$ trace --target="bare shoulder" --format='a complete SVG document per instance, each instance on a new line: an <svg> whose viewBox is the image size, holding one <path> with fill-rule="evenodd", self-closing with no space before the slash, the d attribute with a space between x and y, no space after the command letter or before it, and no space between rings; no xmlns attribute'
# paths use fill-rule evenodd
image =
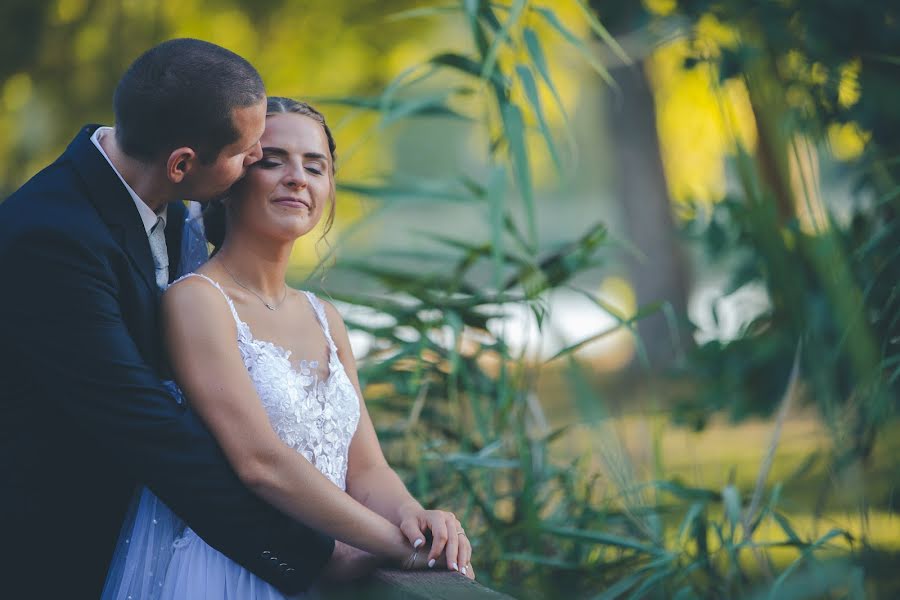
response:
<svg viewBox="0 0 900 600"><path fill-rule="evenodd" d="M188 324L195 326L213 324L218 325L224 322L233 322L230 309L223 293L209 281L201 277L185 277L169 287L162 296L162 309L165 320L170 323L177 322L181 325Z"/></svg>

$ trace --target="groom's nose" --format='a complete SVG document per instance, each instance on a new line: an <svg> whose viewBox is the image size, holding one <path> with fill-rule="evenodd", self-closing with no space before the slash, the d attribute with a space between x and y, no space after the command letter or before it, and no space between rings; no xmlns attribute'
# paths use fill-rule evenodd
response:
<svg viewBox="0 0 900 600"><path fill-rule="evenodd" d="M246 155L244 162L244 166L248 167L262 159L262 151L260 142L257 142L250 152Z"/></svg>

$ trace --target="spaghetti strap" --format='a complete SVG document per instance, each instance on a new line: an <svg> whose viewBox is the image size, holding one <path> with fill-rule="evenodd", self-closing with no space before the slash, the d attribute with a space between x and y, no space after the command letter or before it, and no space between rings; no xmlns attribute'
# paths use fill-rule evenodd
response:
<svg viewBox="0 0 900 600"><path fill-rule="evenodd" d="M193 272L185 275L176 280L172 285L174 285L181 281L190 277L198 277L204 279L216 288L224 297L230 309L237 326L240 329L243 323L238 314L231 299L218 282L207 276L200 273Z"/></svg>
<svg viewBox="0 0 900 600"><path fill-rule="evenodd" d="M324 306L314 293L305 290L303 291L311 305L322 328L326 339L332 352L337 353L337 348L330 333L330 329L325 311Z"/></svg>

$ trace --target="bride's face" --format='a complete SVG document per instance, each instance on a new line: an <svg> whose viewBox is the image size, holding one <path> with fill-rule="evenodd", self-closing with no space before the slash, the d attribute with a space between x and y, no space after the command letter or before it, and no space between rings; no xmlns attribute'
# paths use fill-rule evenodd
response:
<svg viewBox="0 0 900 600"><path fill-rule="evenodd" d="M291 113L267 116L265 131L261 138L262 158L250 167L245 178L237 183L231 194L235 207L232 226L248 230L256 234L287 240L293 240L309 232L318 224L328 202L333 201L332 163L326 136L321 124L307 116Z"/></svg>

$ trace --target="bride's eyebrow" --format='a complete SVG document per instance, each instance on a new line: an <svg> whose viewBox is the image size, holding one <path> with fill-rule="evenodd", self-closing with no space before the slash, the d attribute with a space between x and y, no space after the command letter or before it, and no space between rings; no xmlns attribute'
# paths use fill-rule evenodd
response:
<svg viewBox="0 0 900 600"><path fill-rule="evenodd" d="M274 155L283 158L287 158L290 153L285 149L278 147L263 147L262 151L264 155ZM328 157L322 153L316 152L306 152L301 156L305 159L309 159L320 160L327 164Z"/></svg>

